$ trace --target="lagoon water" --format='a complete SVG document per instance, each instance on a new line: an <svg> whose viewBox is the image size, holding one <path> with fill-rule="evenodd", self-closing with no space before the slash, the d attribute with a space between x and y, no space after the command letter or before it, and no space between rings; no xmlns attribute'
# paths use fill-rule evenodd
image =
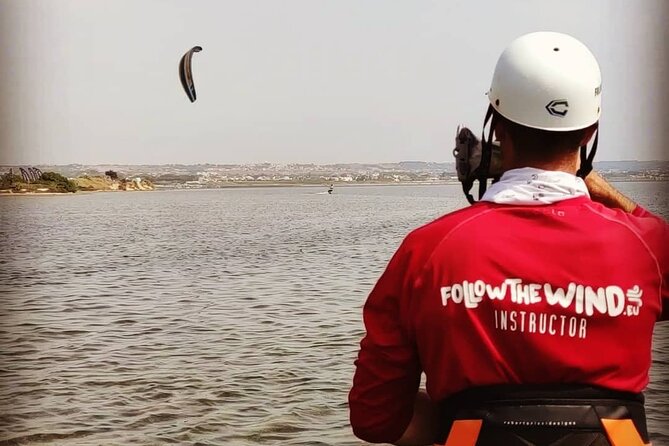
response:
<svg viewBox="0 0 669 446"><path fill-rule="evenodd" d="M466 204L458 186L366 186L336 188L334 195L318 194L326 189L309 187L79 194L72 196L28 196L0 197L0 302L0 445L144 445L167 444L230 445L360 445L349 429L346 399L353 371L353 362L362 333L361 306L392 253L409 230ZM669 324L657 328L651 384L647 393L650 423L655 445L669 445ZM667 183L622 183L618 187L654 211L669 219Z"/></svg>

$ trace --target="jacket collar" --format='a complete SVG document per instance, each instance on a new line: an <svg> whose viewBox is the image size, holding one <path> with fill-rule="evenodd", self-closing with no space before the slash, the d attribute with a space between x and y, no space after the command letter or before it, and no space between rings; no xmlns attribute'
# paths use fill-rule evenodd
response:
<svg viewBox="0 0 669 446"><path fill-rule="evenodd" d="M555 171L549 171L529 167L510 170L504 173L499 181L491 186L481 200L501 204L526 205L536 205L549 204L584 196L589 197L589 193L584 181L579 177L565 172Z"/></svg>

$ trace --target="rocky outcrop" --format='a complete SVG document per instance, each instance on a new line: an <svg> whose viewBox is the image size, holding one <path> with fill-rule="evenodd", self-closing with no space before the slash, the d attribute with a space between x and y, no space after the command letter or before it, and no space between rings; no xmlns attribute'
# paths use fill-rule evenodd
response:
<svg viewBox="0 0 669 446"><path fill-rule="evenodd" d="M89 176L86 176L73 179L81 191L131 191L138 190L143 191L154 190L153 184L147 180L142 179L138 177L118 180L119 179L112 179L106 176L97 176L93 177Z"/></svg>
<svg viewBox="0 0 669 446"><path fill-rule="evenodd" d="M138 177L130 179L122 180L119 184L119 189L127 191L134 190L139 190L143 191L150 190L154 190L153 184L146 180L145 180Z"/></svg>

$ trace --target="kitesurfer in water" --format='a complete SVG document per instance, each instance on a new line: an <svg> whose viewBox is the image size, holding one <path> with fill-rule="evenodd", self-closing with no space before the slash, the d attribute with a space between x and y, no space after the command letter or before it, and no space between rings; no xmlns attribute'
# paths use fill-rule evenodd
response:
<svg viewBox="0 0 669 446"><path fill-rule="evenodd" d="M333 190L334 190L333 185L332 183L329 187L328 192L328 194L332 194Z"/></svg>
<svg viewBox="0 0 669 446"><path fill-rule="evenodd" d="M601 105L601 79L598 63L586 46L572 37L558 33L541 32L524 35L512 42L498 59L489 93L490 143L494 134L500 145L502 175L473 206L451 213L415 230L406 237L369 296L363 310L366 334L361 343L349 400L351 425L355 434L368 442L408 445L484 446L501 445L640 446L649 442L642 393L648 383L651 360L651 338L655 322L669 318L669 225L621 194L592 170L592 159L584 148L597 132ZM422 372L426 377L426 391L419 390Z"/></svg>

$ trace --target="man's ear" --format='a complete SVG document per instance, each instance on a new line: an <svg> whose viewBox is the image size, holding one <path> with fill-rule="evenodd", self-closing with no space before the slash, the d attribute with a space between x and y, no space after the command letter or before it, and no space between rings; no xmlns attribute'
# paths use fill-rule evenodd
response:
<svg viewBox="0 0 669 446"><path fill-rule="evenodd" d="M501 120L497 122L495 128L495 138L500 142L501 154L502 171L506 171L513 168L514 152L513 144L507 128Z"/></svg>
<svg viewBox="0 0 669 446"><path fill-rule="evenodd" d="M579 146L582 146L587 145L592 138L594 134L598 127L597 128L598 123L596 123L586 129L585 130L584 135L579 144Z"/></svg>
<svg viewBox="0 0 669 446"><path fill-rule="evenodd" d="M505 126L504 125L502 121L501 120L496 123L496 125L494 131L495 137L498 141L502 142L508 137Z"/></svg>

